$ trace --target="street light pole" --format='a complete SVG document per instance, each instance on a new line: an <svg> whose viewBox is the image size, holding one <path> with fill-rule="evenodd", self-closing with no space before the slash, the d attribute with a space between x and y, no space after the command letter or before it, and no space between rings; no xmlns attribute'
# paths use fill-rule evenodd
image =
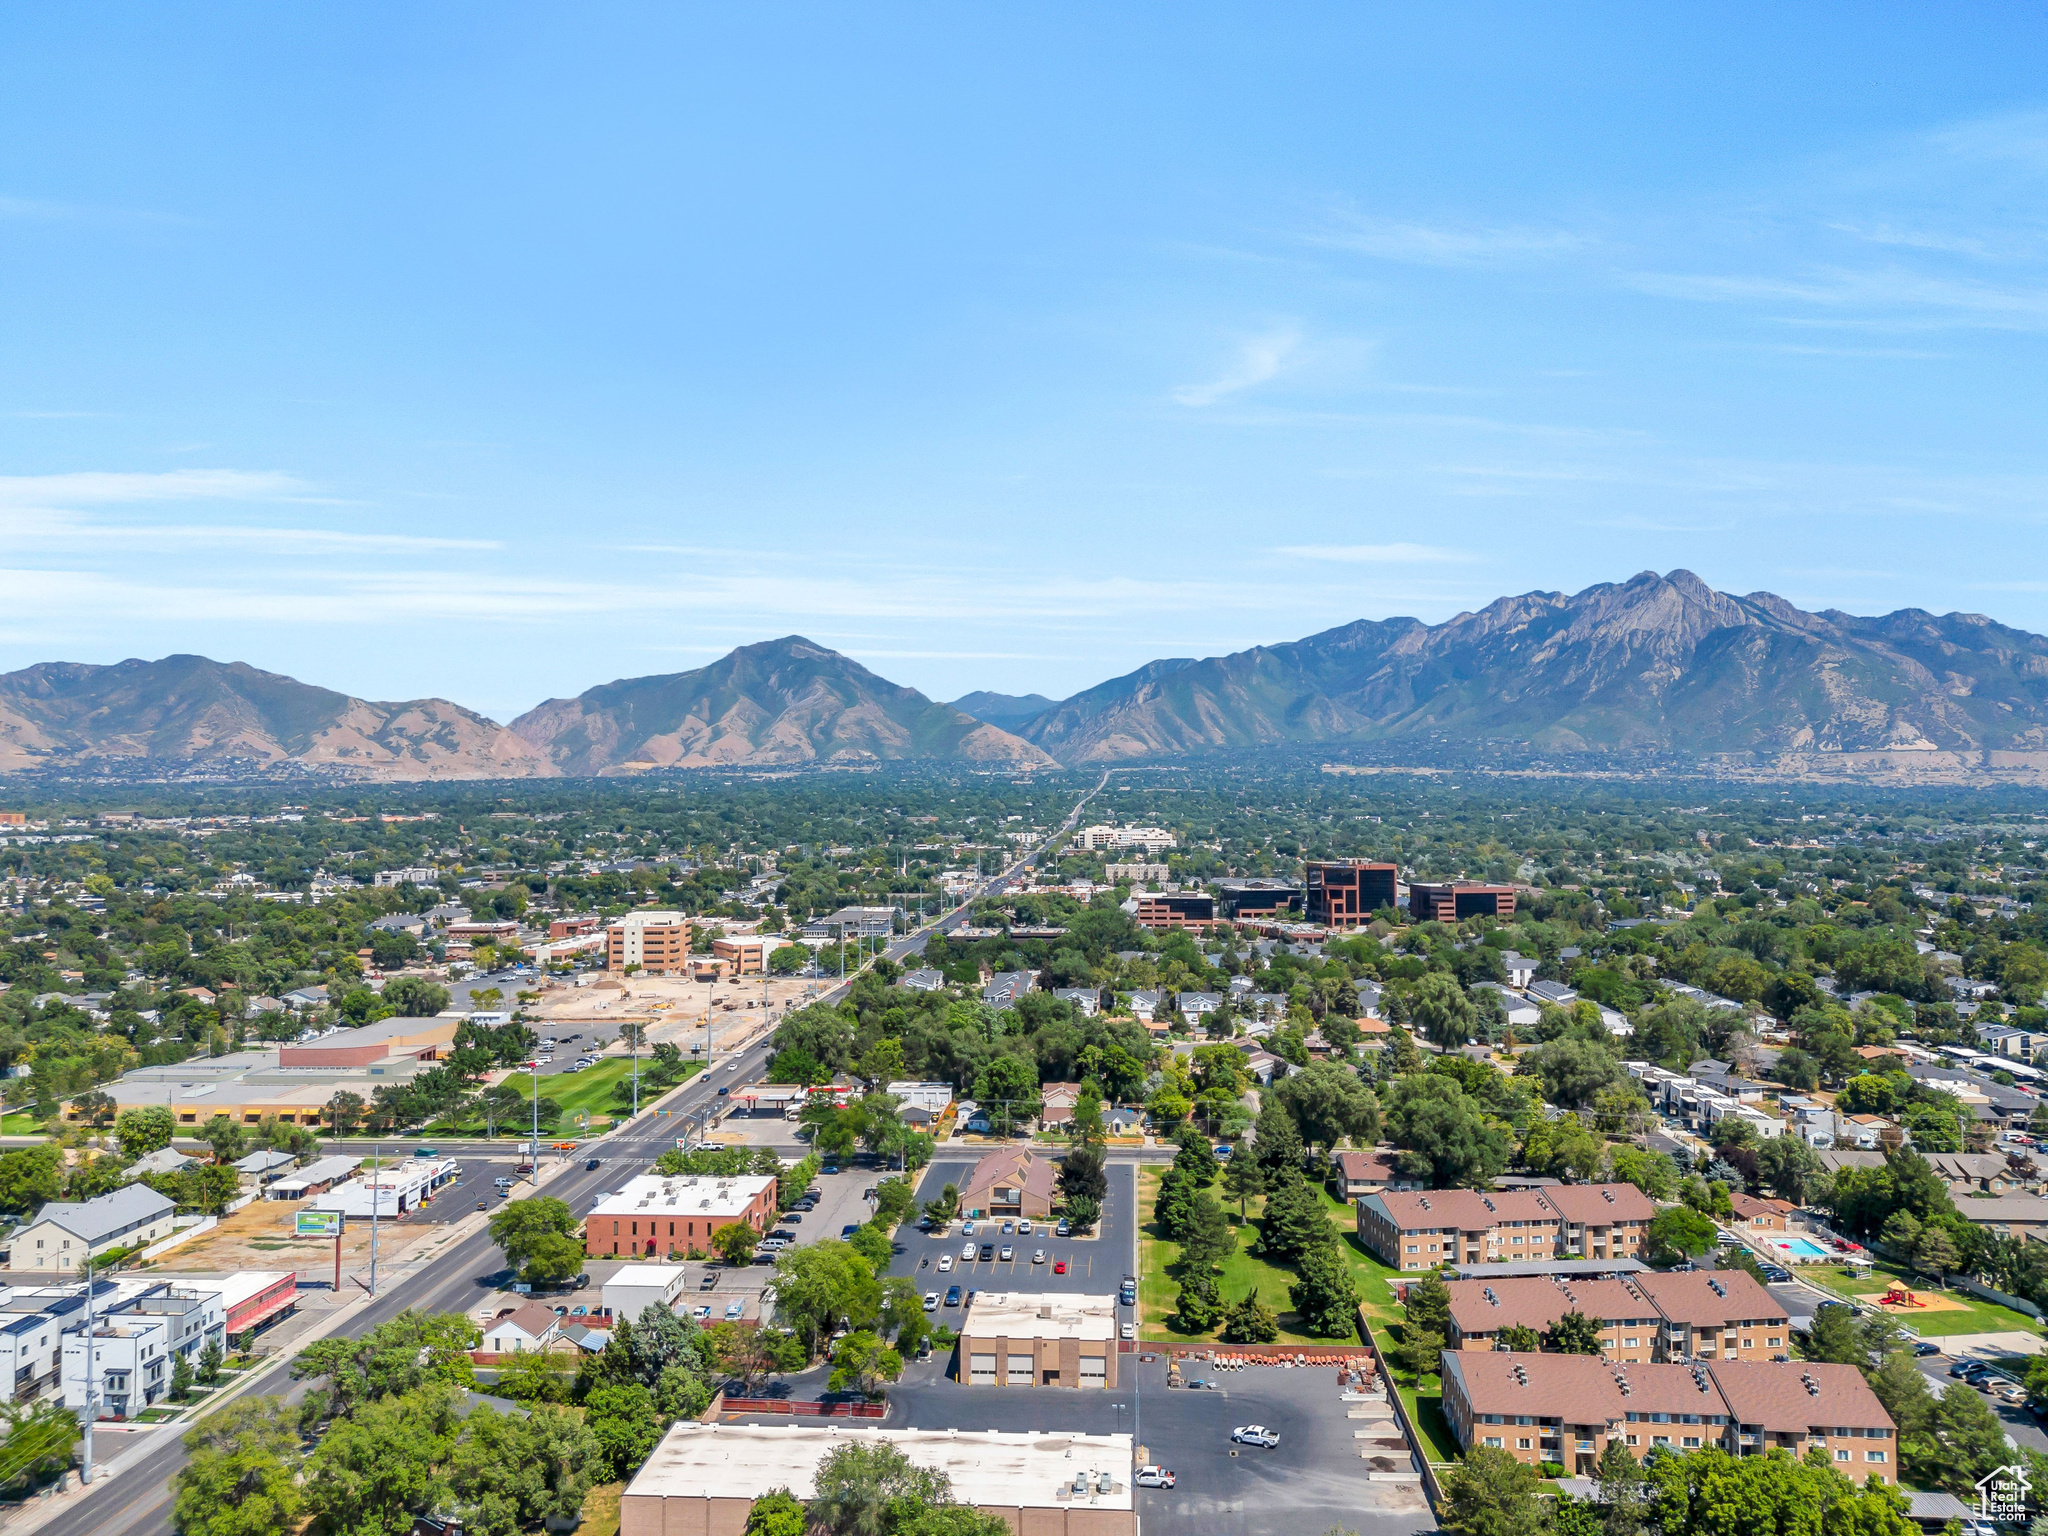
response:
<svg viewBox="0 0 2048 1536"><path fill-rule="evenodd" d="M87 1330L86 1395L82 1441L81 1484L90 1484L93 1474L94 1426L99 1410L99 1384L96 1365L96 1327L91 1256L88 1248L85 1285L87 1306Z"/></svg>
<svg viewBox="0 0 2048 1536"><path fill-rule="evenodd" d="M378 1263L379 1209L381 1201L381 1142L373 1142L373 1166L369 1187L372 1209L372 1231L369 1294L373 1299L376 1294L377 1272Z"/></svg>

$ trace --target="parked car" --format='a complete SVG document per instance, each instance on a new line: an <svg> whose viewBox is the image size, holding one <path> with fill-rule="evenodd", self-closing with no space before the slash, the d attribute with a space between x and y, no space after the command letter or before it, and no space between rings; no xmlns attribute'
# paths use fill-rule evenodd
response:
<svg viewBox="0 0 2048 1536"><path fill-rule="evenodd" d="M1009 1235L1014 1233L1016 1224L1011 1220L1006 1220L1003 1224L1001 1230L1004 1235Z"/></svg>
<svg viewBox="0 0 2048 1536"><path fill-rule="evenodd" d="M940 1256L937 1268L941 1272L948 1272L953 1268L954 1258L952 1254L948 1253Z"/></svg>
<svg viewBox="0 0 2048 1536"><path fill-rule="evenodd" d="M1018 1227L1018 1233L1021 1235L1031 1235L1034 1231L1033 1223L1029 1219L1019 1220Z"/></svg>
<svg viewBox="0 0 2048 1536"><path fill-rule="evenodd" d="M923 1309L928 1312L938 1308L940 1300L939 1293L935 1291L927 1291L923 1298Z"/></svg>
<svg viewBox="0 0 2048 1536"><path fill-rule="evenodd" d="M1121 1325L1120 1338L1126 1341L1134 1340L1136 1336L1136 1324L1128 1322Z"/></svg>
<svg viewBox="0 0 2048 1536"><path fill-rule="evenodd" d="M695 1308L695 1317L699 1323L709 1322L713 1310L709 1304L701 1304Z"/></svg>
<svg viewBox="0 0 2048 1536"><path fill-rule="evenodd" d="M1063 1259L1054 1262L1053 1267L1053 1273L1056 1275L1063 1275L1067 1273L1067 1261Z"/></svg>
<svg viewBox="0 0 2048 1536"><path fill-rule="evenodd" d="M981 1244L978 1253L979 1259L984 1262L993 1260L995 1252L994 1244Z"/></svg>
<svg viewBox="0 0 2048 1536"><path fill-rule="evenodd" d="M1170 1488L1175 1486L1176 1478L1173 1472L1157 1465L1149 1464L1138 1468L1133 1481L1136 1486L1150 1488Z"/></svg>
<svg viewBox="0 0 2048 1536"><path fill-rule="evenodd" d="M1063 1217L1058 1223L1056 1229L1056 1235L1063 1238L1071 1235L1070 1223Z"/></svg>
<svg viewBox="0 0 2048 1536"><path fill-rule="evenodd" d="M1921 1341L1914 1344L1913 1351L1917 1358L1938 1355L1942 1353L1941 1347L1930 1341Z"/></svg>
<svg viewBox="0 0 2048 1536"><path fill-rule="evenodd" d="M715 1288L718 1282L718 1275L714 1272L706 1272L700 1282L700 1289L707 1290Z"/></svg>
<svg viewBox="0 0 2048 1536"><path fill-rule="evenodd" d="M949 1287L944 1298L944 1306L949 1308L959 1306L963 1289L956 1284Z"/></svg>
<svg viewBox="0 0 2048 1536"><path fill-rule="evenodd" d="M739 1321L744 1313L744 1302L735 1299L724 1310L724 1321Z"/></svg>
<svg viewBox="0 0 2048 1536"><path fill-rule="evenodd" d="M1010 1245L1004 1245L1000 1250L1000 1259L1005 1262L1009 1262L1013 1260L1014 1254L1014 1248Z"/></svg>
<svg viewBox="0 0 2048 1536"><path fill-rule="evenodd" d="M963 1245L960 1256L962 1262L971 1262L974 1258L977 1251L976 1245L972 1243Z"/></svg>
<svg viewBox="0 0 2048 1536"><path fill-rule="evenodd" d="M1046 1252L1042 1249L1038 1249L1033 1252L1032 1264L1038 1264L1046 1262Z"/></svg>
<svg viewBox="0 0 2048 1536"><path fill-rule="evenodd" d="M970 1220L963 1223L961 1231L963 1236L973 1236L974 1234L976 1225L974 1221Z"/></svg>
<svg viewBox="0 0 2048 1536"><path fill-rule="evenodd" d="M1279 1443L1279 1437L1264 1426L1257 1424L1238 1427L1232 1431L1231 1440L1236 1443L1263 1448L1275 1448Z"/></svg>

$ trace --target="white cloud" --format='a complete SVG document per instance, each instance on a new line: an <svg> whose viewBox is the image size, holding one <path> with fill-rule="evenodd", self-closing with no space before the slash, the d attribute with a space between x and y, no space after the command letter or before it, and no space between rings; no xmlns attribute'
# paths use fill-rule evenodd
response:
<svg viewBox="0 0 2048 1536"><path fill-rule="evenodd" d="M1301 339L1298 328L1286 326L1242 343L1236 365L1217 378L1205 383L1180 386L1172 392L1176 403L1193 408L1209 407L1228 397L1272 380L1282 372L1298 349Z"/></svg>
<svg viewBox="0 0 2048 1536"><path fill-rule="evenodd" d="M193 469L151 473L109 472L94 471L36 476L0 476L0 506L63 508L202 500L267 501L304 499L311 488L295 477L276 473L220 469Z"/></svg>
<svg viewBox="0 0 2048 1536"><path fill-rule="evenodd" d="M1282 546L1274 550L1276 554L1289 557L1339 563L1365 564L1465 563L1477 558L1469 553L1448 548L1396 542L1387 544Z"/></svg>
<svg viewBox="0 0 2048 1536"><path fill-rule="evenodd" d="M1520 228L1451 228L1349 215L1334 226L1309 237L1311 243L1393 261L1421 265L1451 267L1493 266L1514 262L1563 256L1581 252L1591 243L1586 237L1563 230Z"/></svg>

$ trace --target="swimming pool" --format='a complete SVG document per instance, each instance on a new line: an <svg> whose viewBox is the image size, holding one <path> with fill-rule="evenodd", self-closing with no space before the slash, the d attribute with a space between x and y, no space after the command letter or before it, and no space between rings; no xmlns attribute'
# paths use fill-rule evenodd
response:
<svg viewBox="0 0 2048 1536"><path fill-rule="evenodd" d="M1830 1258L1827 1250L1805 1238L1795 1237L1781 1240L1773 1240L1770 1245L1798 1260L1807 1261Z"/></svg>

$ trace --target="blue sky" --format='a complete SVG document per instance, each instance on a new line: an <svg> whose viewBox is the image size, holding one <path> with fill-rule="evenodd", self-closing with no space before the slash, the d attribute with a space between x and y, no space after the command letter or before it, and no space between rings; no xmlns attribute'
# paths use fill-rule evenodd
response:
<svg viewBox="0 0 2048 1536"><path fill-rule="evenodd" d="M1720 9L1689 22L1660 7L679 7L456 5L17 9L0 83L0 665L203 651L379 699L441 694L501 717L606 679L701 666L735 644L799 631L941 698L982 687L1063 695L1161 655L1208 654L1392 613L1437 621L1506 592L1581 586L1684 565L1728 591L1774 590L1806 607L1967 609L2048 631L2043 348L2048 326L2048 25L2035 7Z"/></svg>

